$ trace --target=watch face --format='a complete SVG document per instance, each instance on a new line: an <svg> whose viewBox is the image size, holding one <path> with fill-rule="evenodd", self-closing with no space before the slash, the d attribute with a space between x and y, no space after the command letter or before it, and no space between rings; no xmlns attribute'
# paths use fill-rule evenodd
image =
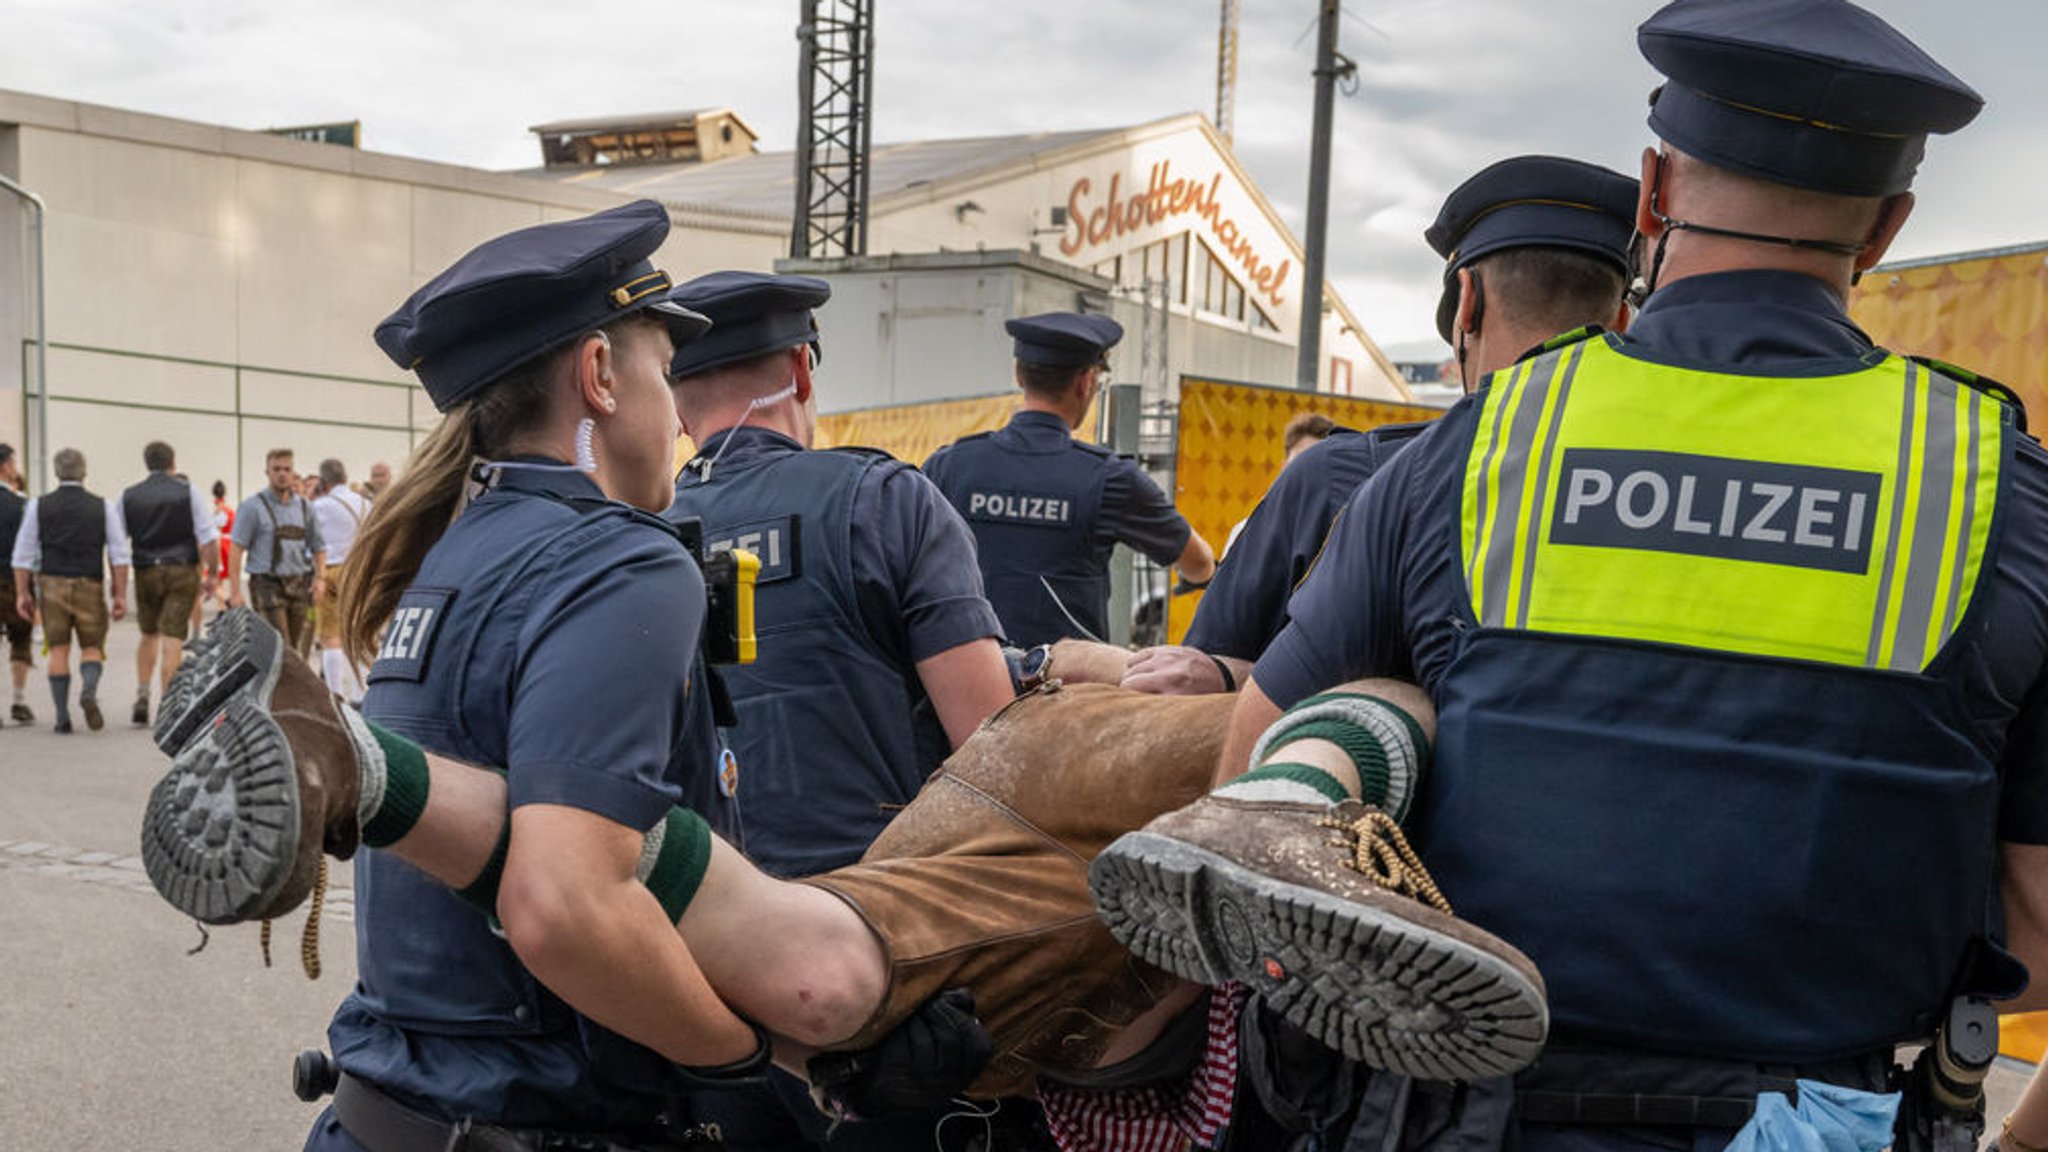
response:
<svg viewBox="0 0 2048 1152"><path fill-rule="evenodd" d="M1022 677L1025 681L1035 683L1044 677L1050 654L1050 647L1046 645L1039 645L1027 651L1021 663Z"/></svg>

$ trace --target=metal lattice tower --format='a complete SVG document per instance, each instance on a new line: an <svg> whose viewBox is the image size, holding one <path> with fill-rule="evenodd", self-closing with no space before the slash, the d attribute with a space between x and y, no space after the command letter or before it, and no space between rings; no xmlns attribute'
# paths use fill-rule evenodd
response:
<svg viewBox="0 0 2048 1152"><path fill-rule="evenodd" d="M1234 99L1239 50L1239 0L1221 0L1218 58L1215 126L1220 136L1228 143L1234 140Z"/></svg>
<svg viewBox="0 0 2048 1152"><path fill-rule="evenodd" d="M872 31L873 0L803 0L803 20L797 32L801 45L799 72L799 127L796 147L795 210L791 235L791 256L825 258L866 253L871 119Z"/></svg>

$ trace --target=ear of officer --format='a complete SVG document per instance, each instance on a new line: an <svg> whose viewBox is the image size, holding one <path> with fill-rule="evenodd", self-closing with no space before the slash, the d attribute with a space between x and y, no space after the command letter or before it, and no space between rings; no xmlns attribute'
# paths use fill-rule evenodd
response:
<svg viewBox="0 0 2048 1152"><path fill-rule="evenodd" d="M742 424L753 423L781 433L809 448L815 426L810 414L814 395L813 366L823 359L814 312L830 299L830 284L816 278L722 270L698 277L674 289L670 298L683 307L710 317L713 329L703 338L678 350L670 369L676 404L687 431L701 453L711 438Z"/></svg>

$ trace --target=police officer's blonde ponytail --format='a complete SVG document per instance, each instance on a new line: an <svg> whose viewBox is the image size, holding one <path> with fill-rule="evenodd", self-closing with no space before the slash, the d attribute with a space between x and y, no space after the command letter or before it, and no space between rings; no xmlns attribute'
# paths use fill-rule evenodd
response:
<svg viewBox="0 0 2048 1152"><path fill-rule="evenodd" d="M520 437L546 421L553 384L568 351L537 358L453 408L414 450L403 473L374 504L349 554L343 587L342 632L350 659L366 666L373 663L383 630L405 589L411 584L431 547L440 539L466 502L471 466L477 460L503 457Z"/></svg>

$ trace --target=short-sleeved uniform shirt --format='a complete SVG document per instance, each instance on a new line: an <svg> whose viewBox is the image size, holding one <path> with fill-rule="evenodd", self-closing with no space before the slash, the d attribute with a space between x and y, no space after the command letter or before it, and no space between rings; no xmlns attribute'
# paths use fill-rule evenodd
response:
<svg viewBox="0 0 2048 1152"><path fill-rule="evenodd" d="M973 529L984 585L1010 643L1023 647L1089 632L1100 639L1107 633L1108 565L1114 546L1122 542L1164 566L1177 561L1193 531L1158 485L1133 460L1073 439L1065 421L1050 413L1024 409L1000 430L965 438L934 453L923 468Z"/></svg>
<svg viewBox="0 0 2048 1152"><path fill-rule="evenodd" d="M737 786L714 798L692 793L692 807L737 805L743 850L765 868L779 875L805 875L852 862L951 750L917 672L918 662L1000 631L982 591L972 538L960 517L922 473L881 453L852 450L814 452L774 430L742 427L706 437L698 458L717 462L684 469L669 517L694 517L703 524L706 549L747 548L763 562L756 593L757 661L723 671L742 721L728 736L737 758Z"/></svg>
<svg viewBox="0 0 2048 1152"><path fill-rule="evenodd" d="M1468 608L1457 566L1461 486L1479 409L1477 396L1460 402L1360 488L1331 532L1323 554L1288 605L1289 623L1255 666L1254 677L1267 696L1284 708L1326 687L1365 676L1406 677L1437 693ZM2048 643L2048 452L2024 438L2014 459L2000 551L1983 603L1992 682L1971 686L1971 697L1982 701L1980 734L2003 749L2000 837L2015 842L2048 844L2048 693L2038 655ZM1860 363L1873 347L1826 284L1782 271L1692 276L1657 289L1623 340L1629 354L1673 364L1792 378L1826 375Z"/></svg>
<svg viewBox="0 0 2048 1152"><path fill-rule="evenodd" d="M704 588L697 564L667 524L606 500L585 475L506 468L498 484L470 504L433 548L399 603L368 677L367 717L443 756L507 769L510 807L545 804L575 807L636 830L648 830L678 802L694 749L691 679L703 616ZM366 850L355 859L359 982L329 1027L334 1054L343 1069L434 1115L586 1132L645 1124L677 1088L667 1061L576 1014L534 980L483 913L387 852Z"/></svg>
<svg viewBox="0 0 2048 1152"><path fill-rule="evenodd" d="M1201 600L1183 642L1206 653L1255 661L1286 624L1286 601L1312 566L1330 527L1358 487L1427 424L1386 425L1363 433L1342 427L1289 462L1247 519L1226 553Z"/></svg>
<svg viewBox="0 0 2048 1152"><path fill-rule="evenodd" d="M300 576L312 573L312 556L325 550L317 517L303 496L294 495L288 503L281 502L267 488L242 501L234 516L231 537L233 544L243 552L243 570L246 575ZM304 540L277 540L276 529L281 528L302 528L306 534Z"/></svg>

